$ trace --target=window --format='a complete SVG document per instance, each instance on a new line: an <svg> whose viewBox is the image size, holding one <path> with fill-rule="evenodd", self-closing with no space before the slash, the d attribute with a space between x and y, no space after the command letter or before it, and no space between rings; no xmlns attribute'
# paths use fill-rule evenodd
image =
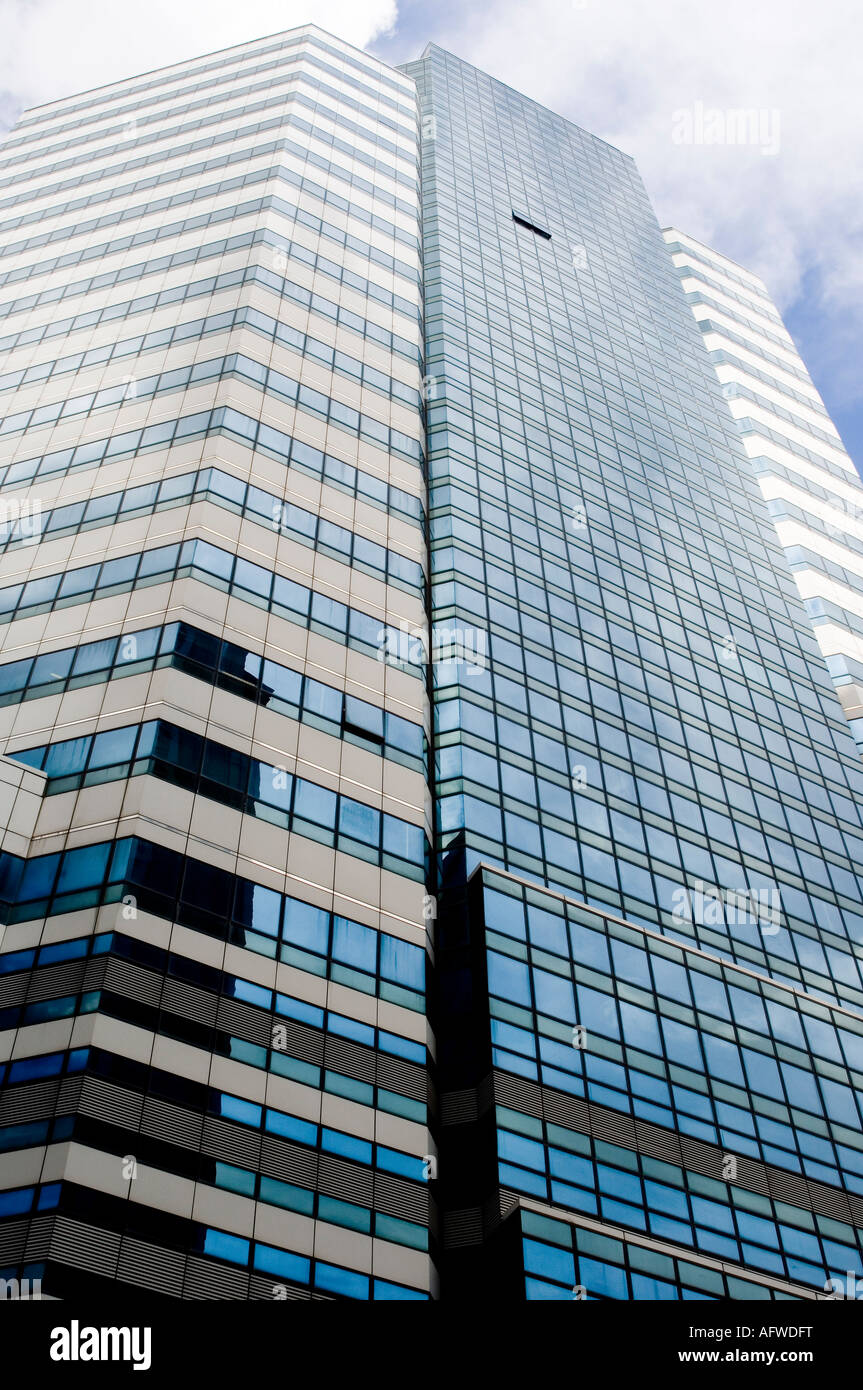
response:
<svg viewBox="0 0 863 1390"><path fill-rule="evenodd" d="M544 239L551 240L551 233L535 224L513 211L512 212L512 218L516 224L531 231Z"/></svg>

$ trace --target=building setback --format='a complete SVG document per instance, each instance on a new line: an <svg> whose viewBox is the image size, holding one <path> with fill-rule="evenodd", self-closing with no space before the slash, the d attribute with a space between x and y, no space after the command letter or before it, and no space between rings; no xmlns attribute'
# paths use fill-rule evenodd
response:
<svg viewBox="0 0 863 1390"><path fill-rule="evenodd" d="M863 484L772 300L759 278L685 234L671 228L663 231L709 351L777 529L858 747L863 749Z"/></svg>
<svg viewBox="0 0 863 1390"><path fill-rule="evenodd" d="M812 1299L862 1263L863 899L860 759L767 505L635 167L628 157L435 46L397 71L310 25L26 112L0 152L0 588L4 934L0 943L0 1278L40 1280L47 1296L134 1290L180 1299Z"/></svg>

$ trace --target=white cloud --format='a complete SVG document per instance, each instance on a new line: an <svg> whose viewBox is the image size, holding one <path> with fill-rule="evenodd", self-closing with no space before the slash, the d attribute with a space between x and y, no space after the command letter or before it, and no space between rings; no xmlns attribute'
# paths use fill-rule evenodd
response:
<svg viewBox="0 0 863 1390"><path fill-rule="evenodd" d="M396 18L396 0L317 0L314 5L291 0L0 0L0 91L9 91L24 108L311 22L362 48L391 28Z"/></svg>

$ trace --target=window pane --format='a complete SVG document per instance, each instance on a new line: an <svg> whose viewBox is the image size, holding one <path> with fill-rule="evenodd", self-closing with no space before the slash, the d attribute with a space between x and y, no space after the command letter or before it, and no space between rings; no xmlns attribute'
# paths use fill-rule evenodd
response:
<svg viewBox="0 0 863 1390"><path fill-rule="evenodd" d="M334 958L346 964L373 974L376 969L377 933L369 928L345 918L336 917L334 923L333 952Z"/></svg>

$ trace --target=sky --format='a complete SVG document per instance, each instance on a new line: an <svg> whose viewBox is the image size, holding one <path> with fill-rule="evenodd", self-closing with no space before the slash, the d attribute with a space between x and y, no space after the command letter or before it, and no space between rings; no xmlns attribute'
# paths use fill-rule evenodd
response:
<svg viewBox="0 0 863 1390"><path fill-rule="evenodd" d="M764 279L859 470L863 472L863 188L860 163L863 126L863 5L854 0L608 0L314 0L114 0L0 0L0 133L30 106L311 21L394 65L417 57L431 40L634 156L659 219L713 246ZM731 142L724 114L739 110L759 113L746 143Z"/></svg>

